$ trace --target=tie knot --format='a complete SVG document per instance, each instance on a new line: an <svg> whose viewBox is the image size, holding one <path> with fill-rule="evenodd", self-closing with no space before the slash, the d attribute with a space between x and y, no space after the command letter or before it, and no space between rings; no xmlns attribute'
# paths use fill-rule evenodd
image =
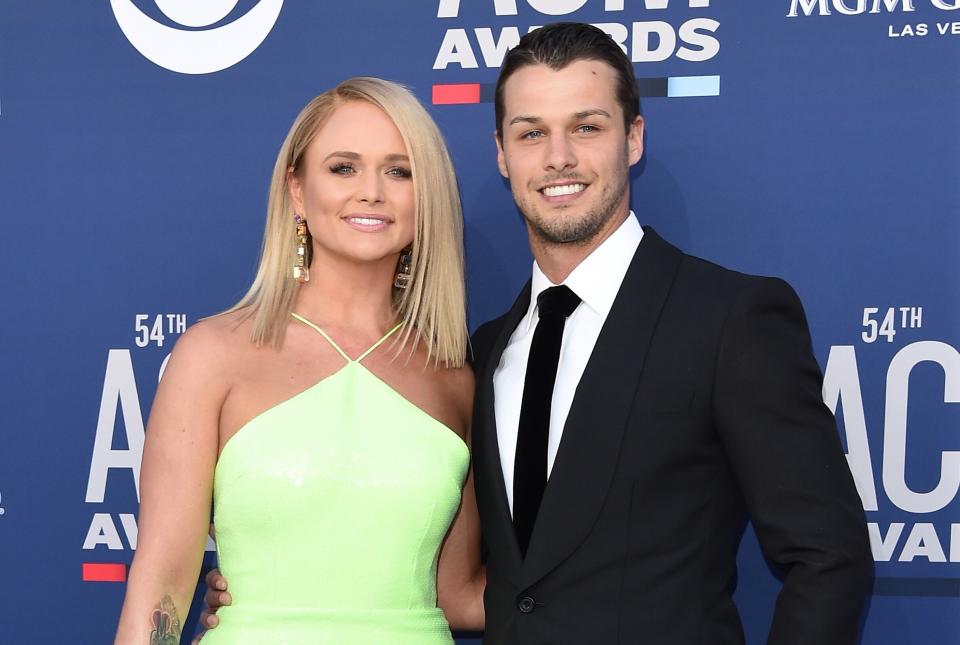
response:
<svg viewBox="0 0 960 645"><path fill-rule="evenodd" d="M568 317L577 307L580 304L581 300L570 288L564 285L549 287L538 295L537 302L540 316L557 316L563 318Z"/></svg>

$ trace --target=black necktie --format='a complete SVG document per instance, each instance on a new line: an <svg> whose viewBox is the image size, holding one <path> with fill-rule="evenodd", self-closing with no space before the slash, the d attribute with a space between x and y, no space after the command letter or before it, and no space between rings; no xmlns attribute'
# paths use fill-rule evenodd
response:
<svg viewBox="0 0 960 645"><path fill-rule="evenodd" d="M515 457L513 487L513 518L521 553L525 556L547 481L547 456L551 406L565 320L581 302L580 298L567 287L561 285L544 290L537 298L539 318L532 340L525 376Z"/></svg>

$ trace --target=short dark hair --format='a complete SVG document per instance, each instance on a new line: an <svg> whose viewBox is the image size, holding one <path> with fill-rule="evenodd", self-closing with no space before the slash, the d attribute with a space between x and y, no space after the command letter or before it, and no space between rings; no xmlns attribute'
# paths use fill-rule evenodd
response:
<svg viewBox="0 0 960 645"><path fill-rule="evenodd" d="M578 60L597 60L610 64L617 76L616 95L623 112L625 127L627 131L640 112L639 97L633 65L621 48L607 33L589 23L561 22L544 26L523 36L516 47L510 50L504 59L496 85L494 101L495 105L496 130L499 138L503 138L504 99L503 94L506 81L520 68L530 65L543 64L554 70L559 70Z"/></svg>

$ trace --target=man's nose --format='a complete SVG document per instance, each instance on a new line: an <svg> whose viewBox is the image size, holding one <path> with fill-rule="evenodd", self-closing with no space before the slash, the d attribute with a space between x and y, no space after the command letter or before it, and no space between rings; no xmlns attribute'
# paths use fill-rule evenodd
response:
<svg viewBox="0 0 960 645"><path fill-rule="evenodd" d="M577 156L572 143L566 135L553 135L547 140L546 157L544 161L544 165L547 170L558 172L571 168L577 165Z"/></svg>
<svg viewBox="0 0 960 645"><path fill-rule="evenodd" d="M564 135L555 135L548 138L546 149L545 168L552 171L558 172L577 166L577 158L571 141Z"/></svg>

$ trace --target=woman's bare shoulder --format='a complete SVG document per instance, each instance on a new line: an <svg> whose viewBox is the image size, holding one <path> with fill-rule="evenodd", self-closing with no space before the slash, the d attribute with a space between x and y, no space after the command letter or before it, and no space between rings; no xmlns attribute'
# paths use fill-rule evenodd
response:
<svg viewBox="0 0 960 645"><path fill-rule="evenodd" d="M461 420L463 428L468 429L471 421L475 386L475 379L473 371L470 365L465 363L462 367L454 367L439 365L434 368L434 380L444 394L454 405Z"/></svg>
<svg viewBox="0 0 960 645"><path fill-rule="evenodd" d="M475 386L475 376L472 368L468 363L464 363L461 367L452 367L442 366L437 369L442 373L441 378L450 385L451 389L462 397L468 397L472 399Z"/></svg>
<svg viewBox="0 0 960 645"><path fill-rule="evenodd" d="M236 311L200 320L192 325L180 336L174 347L171 358L181 369L210 376L226 377L242 358L245 349L253 347L250 338L250 322Z"/></svg>

